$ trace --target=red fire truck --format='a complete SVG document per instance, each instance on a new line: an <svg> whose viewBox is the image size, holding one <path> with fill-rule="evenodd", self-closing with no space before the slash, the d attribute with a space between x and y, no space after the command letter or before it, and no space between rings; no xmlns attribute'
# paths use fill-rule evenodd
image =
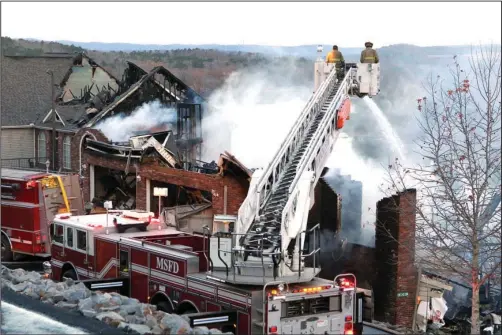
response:
<svg viewBox="0 0 502 335"><path fill-rule="evenodd" d="M53 280L61 280L66 277L82 281L92 290L113 290L147 303L155 304L159 309L169 313L188 314L192 326L208 326L240 334L298 334L308 329L309 333L322 334L354 334L362 322L362 309L357 312L356 295L356 278L350 274L338 276L334 281L317 278L304 282L301 271L296 279L277 277L271 280L266 275L246 279L250 282L245 285L237 284L233 275L212 268L209 249L211 239L218 241L219 237L211 237L207 234L189 234L167 227L154 218L154 213L131 210L127 211L110 211L106 214L75 216L68 214L56 214L51 230L52 249L51 270Z"/></svg>
<svg viewBox="0 0 502 335"><path fill-rule="evenodd" d="M1 243L2 253L1 260L4 262L13 260L14 256L21 255L29 255L41 257L50 257L50 252L48 222L51 222L55 214L63 212L72 212L76 214L83 214L83 206L78 175L58 175L27 170L10 169L2 168L1 173Z"/></svg>

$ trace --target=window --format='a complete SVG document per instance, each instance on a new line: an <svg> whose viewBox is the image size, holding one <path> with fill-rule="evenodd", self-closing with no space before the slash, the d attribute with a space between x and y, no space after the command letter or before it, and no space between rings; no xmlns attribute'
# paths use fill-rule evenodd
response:
<svg viewBox="0 0 502 335"><path fill-rule="evenodd" d="M46 160L46 137L44 132L43 131L38 134L38 162L44 164L45 164Z"/></svg>
<svg viewBox="0 0 502 335"><path fill-rule="evenodd" d="M73 228L71 227L67 227L66 230L66 246L70 248L73 248Z"/></svg>
<svg viewBox="0 0 502 335"><path fill-rule="evenodd" d="M77 249L78 249L82 251L87 251L87 231L77 230Z"/></svg>
<svg viewBox="0 0 502 335"><path fill-rule="evenodd" d="M129 254L127 250L120 250L120 271L122 275L128 275L129 261Z"/></svg>
<svg viewBox="0 0 502 335"><path fill-rule="evenodd" d="M57 243L62 244L64 239L64 229L62 225L58 224L54 224L52 225L51 234L51 240L55 243Z"/></svg>
<svg viewBox="0 0 502 335"><path fill-rule="evenodd" d="M71 168L71 140L70 136L65 136L63 142L63 168L66 169L70 170Z"/></svg>

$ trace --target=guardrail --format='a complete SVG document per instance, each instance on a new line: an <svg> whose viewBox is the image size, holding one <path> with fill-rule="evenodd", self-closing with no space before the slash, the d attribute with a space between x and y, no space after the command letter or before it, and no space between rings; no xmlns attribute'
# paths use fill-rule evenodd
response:
<svg viewBox="0 0 502 335"><path fill-rule="evenodd" d="M231 242L230 251L227 249L222 249L220 241L221 235L216 235L218 242L217 252L219 260L224 264L227 278L229 274L229 269L234 268L232 272L234 282L236 278L235 267L262 268L263 285L266 283L266 270L265 257L270 257L274 264L274 270L273 277L276 279L282 276L277 271L279 264L281 263L283 254L282 249L282 237L280 237L278 247L271 251L263 249L263 241L277 234L265 232L266 233L231 233ZM296 236L296 240L299 245L308 235L309 239L309 253L304 255L304 250L300 247L298 251L298 264L304 263L308 258L312 258L313 262L313 269L320 265L320 253L321 249L320 244L320 224L317 224L313 227L299 232ZM235 252L242 252L244 253L257 252L259 255L261 266L252 266L248 265L244 262L237 265ZM238 247L234 243L244 236L249 237L257 237L259 242L260 249L249 249L243 246ZM231 252L231 264L226 263L221 256L222 252L227 253ZM300 278L303 271L301 266L299 266L298 273L298 278ZM213 270L211 257L208 258L211 264L211 270ZM310 241L312 241L312 248L310 248ZM314 237L310 240L310 234Z"/></svg>

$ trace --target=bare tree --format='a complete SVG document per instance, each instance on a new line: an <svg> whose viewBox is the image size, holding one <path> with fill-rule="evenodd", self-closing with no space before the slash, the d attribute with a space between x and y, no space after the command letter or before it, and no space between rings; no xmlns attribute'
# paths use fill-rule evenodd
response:
<svg viewBox="0 0 502 335"><path fill-rule="evenodd" d="M427 95L419 100L417 118L421 133L416 145L422 163L413 165L397 160L389 168L390 191L394 193L409 188L417 188L416 221L416 258L423 267L449 278L455 278L469 284L472 289L471 335L479 333L479 291L481 286L490 281L500 282L501 260L501 216L500 206L501 184L501 63L499 46L488 46L473 50L469 59L469 69L464 72L456 56L448 78L431 78L426 85Z"/></svg>

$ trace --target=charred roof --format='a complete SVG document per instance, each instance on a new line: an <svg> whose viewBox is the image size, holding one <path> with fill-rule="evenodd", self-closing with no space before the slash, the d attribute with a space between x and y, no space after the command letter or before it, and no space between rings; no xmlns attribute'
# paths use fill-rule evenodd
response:
<svg viewBox="0 0 502 335"><path fill-rule="evenodd" d="M129 61L121 82L103 67L98 64L84 53L49 53L37 56L2 56L2 126L17 126L33 124L42 127L53 127L53 116L51 110L51 77L48 73L49 69L54 73L56 112L55 128L73 131L83 127L93 127L104 118L117 113L129 113L145 102L157 99L166 104L185 103L203 103L204 99L192 89L163 66L157 66L149 71Z"/></svg>

